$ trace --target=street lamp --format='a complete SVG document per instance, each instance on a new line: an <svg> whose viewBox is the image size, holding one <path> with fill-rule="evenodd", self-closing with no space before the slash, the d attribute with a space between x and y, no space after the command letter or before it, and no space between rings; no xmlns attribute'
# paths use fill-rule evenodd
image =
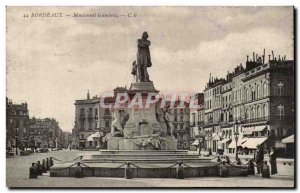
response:
<svg viewBox="0 0 300 193"><path fill-rule="evenodd" d="M16 131L15 137L16 151L16 155L18 155L18 128L17 126Z"/></svg>
<svg viewBox="0 0 300 193"><path fill-rule="evenodd" d="M239 122L237 120L235 123L235 131L234 132L236 144L236 148L235 152L236 156L235 155L237 161L238 157L238 145L237 147L238 138L239 134L238 127Z"/></svg>
<svg viewBox="0 0 300 193"><path fill-rule="evenodd" d="M200 132L198 140L199 142L199 156L201 156L201 148L202 144L200 144L204 141L205 135L203 132Z"/></svg>

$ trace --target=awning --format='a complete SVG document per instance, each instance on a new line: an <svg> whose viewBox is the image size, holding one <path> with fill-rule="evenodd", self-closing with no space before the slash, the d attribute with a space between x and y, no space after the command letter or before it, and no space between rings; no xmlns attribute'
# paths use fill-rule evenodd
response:
<svg viewBox="0 0 300 193"><path fill-rule="evenodd" d="M241 138L243 139L239 139L237 143L237 146L240 146L248 140L248 138ZM235 140L231 140L233 141L229 144L228 148L236 148L236 141Z"/></svg>
<svg viewBox="0 0 300 193"><path fill-rule="evenodd" d="M243 144L242 145L243 148L254 149L258 148L256 147L258 146L265 142L266 138L267 139L266 137L261 137L263 138L250 138Z"/></svg>
<svg viewBox="0 0 300 193"><path fill-rule="evenodd" d="M265 125L263 126L256 126L254 130L252 131L262 131L268 127Z"/></svg>
<svg viewBox="0 0 300 193"><path fill-rule="evenodd" d="M221 144L229 142L231 139L224 139L218 142L219 143Z"/></svg>
<svg viewBox="0 0 300 193"><path fill-rule="evenodd" d="M196 146L200 145L199 144L199 140L198 139L194 141L191 145ZM204 141L202 140L204 139L200 139L200 142Z"/></svg>
<svg viewBox="0 0 300 193"><path fill-rule="evenodd" d="M190 145L194 146L198 146L199 145L199 141L197 140L196 140Z"/></svg>
<svg viewBox="0 0 300 193"><path fill-rule="evenodd" d="M290 135L292 136L287 137L283 139L282 138L282 143L294 143L294 135Z"/></svg>
<svg viewBox="0 0 300 193"><path fill-rule="evenodd" d="M250 127L243 127L244 132L242 133L245 135L251 135L255 129L256 128Z"/></svg>
<svg viewBox="0 0 300 193"><path fill-rule="evenodd" d="M101 135L100 132L96 132L87 137L87 141L98 141Z"/></svg>
<svg viewBox="0 0 300 193"><path fill-rule="evenodd" d="M220 140L220 135L219 137L218 133L212 133L213 140L218 141Z"/></svg>

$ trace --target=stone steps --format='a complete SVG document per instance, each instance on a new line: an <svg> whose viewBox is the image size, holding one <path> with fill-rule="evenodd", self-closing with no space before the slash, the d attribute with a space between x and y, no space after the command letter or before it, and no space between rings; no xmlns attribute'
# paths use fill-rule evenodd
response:
<svg viewBox="0 0 300 193"><path fill-rule="evenodd" d="M162 154L168 155L171 154L188 154L188 151L186 150L100 150L100 153L101 155L106 154L138 154L138 155L143 154L151 155Z"/></svg>
<svg viewBox="0 0 300 193"><path fill-rule="evenodd" d="M168 159L173 158L171 159L182 158L199 158L199 156L197 155L178 154L168 154L170 155L162 154L157 154L153 155L145 154L138 154L140 155L134 154L103 154L105 155L100 154L98 155L96 155L84 156L82 160L99 159L111 159L111 158L115 159L130 158L134 158L149 159L153 158L153 157L161 159Z"/></svg>
<svg viewBox="0 0 300 193"><path fill-rule="evenodd" d="M142 158L136 157L138 158L108 158L110 159L105 158L101 159L102 158L94 159L85 159L81 161L84 163L123 163L127 162L138 163L174 163L178 162L189 163L207 163L211 161L207 159L193 158L152 158Z"/></svg>

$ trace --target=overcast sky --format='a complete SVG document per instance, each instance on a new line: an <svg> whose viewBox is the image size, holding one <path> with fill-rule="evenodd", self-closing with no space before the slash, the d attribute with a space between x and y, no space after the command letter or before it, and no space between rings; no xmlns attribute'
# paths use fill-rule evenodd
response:
<svg viewBox="0 0 300 193"><path fill-rule="evenodd" d="M74 103L76 99L84 99L88 89L92 96L106 92L111 92L117 86L129 86L133 78L131 74L131 65L136 56L136 39L140 38L144 31L148 31L149 39L152 43L150 49L153 66L149 69L150 79L154 81L155 86L161 93L182 92L202 92L209 77L209 72L214 76L222 77L240 63L245 64L247 54L251 56L253 51L261 55L266 48L266 55L270 54L273 49L276 55L286 55L288 59L293 59L293 7L287 7L142 7L71 7L42 7L8 7L7 13L7 97L18 103L27 101L30 115L38 118L51 117L56 118L63 130L69 131L73 128L75 111ZM98 18L75 18L71 17L55 18L30 18L31 13L40 13L43 12L61 12L67 15L77 13L110 13L121 14L136 13L138 17ZM28 18L21 17L25 14L29 14Z"/></svg>

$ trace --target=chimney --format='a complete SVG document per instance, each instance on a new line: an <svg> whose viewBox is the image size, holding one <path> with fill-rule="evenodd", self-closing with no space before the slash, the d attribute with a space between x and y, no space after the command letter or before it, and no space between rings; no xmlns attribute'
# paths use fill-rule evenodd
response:
<svg viewBox="0 0 300 193"><path fill-rule="evenodd" d="M264 47L263 56L263 65L265 62L265 49Z"/></svg>
<svg viewBox="0 0 300 193"><path fill-rule="evenodd" d="M281 61L281 58L279 54L278 60Z"/></svg>
<svg viewBox="0 0 300 193"><path fill-rule="evenodd" d="M271 55L267 55L269 56L269 61L270 63L270 59Z"/></svg>
<svg viewBox="0 0 300 193"><path fill-rule="evenodd" d="M272 50L272 60L274 60L274 52Z"/></svg>
<svg viewBox="0 0 300 193"><path fill-rule="evenodd" d="M88 89L87 98L88 99L90 99L90 94Z"/></svg>
<svg viewBox="0 0 300 193"><path fill-rule="evenodd" d="M247 61L248 63L249 56L248 54L247 57Z"/></svg>
<svg viewBox="0 0 300 193"><path fill-rule="evenodd" d="M255 52L253 52L253 62L255 62Z"/></svg>
<svg viewBox="0 0 300 193"><path fill-rule="evenodd" d="M255 61L259 60L258 59L258 54L256 54L256 60Z"/></svg>

